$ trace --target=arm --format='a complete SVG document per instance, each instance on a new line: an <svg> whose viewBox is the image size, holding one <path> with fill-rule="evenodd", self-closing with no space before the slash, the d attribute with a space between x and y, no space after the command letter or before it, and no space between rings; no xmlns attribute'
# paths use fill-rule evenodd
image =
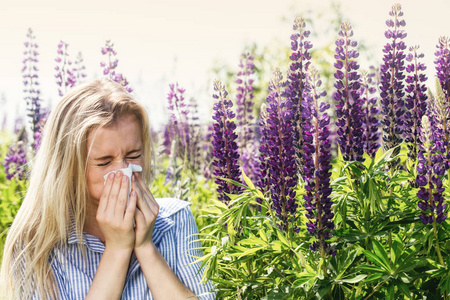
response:
<svg viewBox="0 0 450 300"><path fill-rule="evenodd" d="M134 235L133 220L136 208L136 193L131 193L129 205L126 206L128 190L128 178L120 172L109 176L101 197L96 217L99 226L105 239L105 250L100 261L99 265L88 293L86 299L120 299L121 297L134 244Z"/></svg>
<svg viewBox="0 0 450 300"><path fill-rule="evenodd" d="M181 299L196 298L195 294L179 280L153 243L152 236L153 229L159 210L159 206L148 188L143 181L139 174L132 179L133 189L138 193L137 207L135 216L136 224L136 237L134 251L139 262L150 291L155 299Z"/></svg>

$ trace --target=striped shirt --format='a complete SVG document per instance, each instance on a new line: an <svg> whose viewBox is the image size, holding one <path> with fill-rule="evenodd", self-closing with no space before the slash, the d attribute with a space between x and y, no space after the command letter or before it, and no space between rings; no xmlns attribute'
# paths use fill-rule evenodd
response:
<svg viewBox="0 0 450 300"><path fill-rule="evenodd" d="M193 242L198 238L198 230L188 202L169 198L156 199L160 207L153 231L153 242L178 278L202 300L215 299L215 294L210 292L213 287L210 281L205 284L200 282L203 272L200 268L200 262L193 264L197 257L202 256L202 251L189 249L201 248L200 241ZM59 248L55 248L53 258L51 262L51 267L55 276L61 299L66 300L85 299L96 272L105 248L104 244L96 237L84 232L83 241L86 251L86 261L84 261L82 253L78 247L78 242L75 231L71 231L68 240L68 250L66 256ZM133 252L122 294L121 300L130 299L148 300L153 299L138 261Z"/></svg>

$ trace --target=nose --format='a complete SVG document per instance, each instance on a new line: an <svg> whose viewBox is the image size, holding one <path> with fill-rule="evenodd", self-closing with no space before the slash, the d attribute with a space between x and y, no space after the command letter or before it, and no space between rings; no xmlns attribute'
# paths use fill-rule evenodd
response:
<svg viewBox="0 0 450 300"><path fill-rule="evenodd" d="M120 165L120 169L124 168L128 168L129 163L124 159L123 159L120 164L119 167Z"/></svg>

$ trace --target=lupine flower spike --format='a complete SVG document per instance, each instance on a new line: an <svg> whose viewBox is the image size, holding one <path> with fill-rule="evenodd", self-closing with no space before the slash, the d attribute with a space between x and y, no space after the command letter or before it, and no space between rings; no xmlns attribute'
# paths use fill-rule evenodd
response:
<svg viewBox="0 0 450 300"><path fill-rule="evenodd" d="M118 64L118 59L116 58L117 52L113 48L114 44L107 40L105 46L101 48L102 55L107 55L107 62L101 62L100 65L104 68L103 73L106 77L107 74L109 78L125 87L130 94L133 90L128 86L128 82L126 78L120 73L116 73L116 69Z"/></svg>
<svg viewBox="0 0 450 300"><path fill-rule="evenodd" d="M255 154L259 145L255 144L254 131L252 121L254 119L253 114L253 108L254 104L253 100L254 96L253 91L253 83L254 79L251 77L254 73L254 69L253 56L249 53L245 53L241 55L241 60L239 65L240 69L237 75L238 77L236 81L238 85L236 99L236 116L238 128L238 143L243 171L250 179L255 180L257 167L256 165Z"/></svg>
<svg viewBox="0 0 450 300"><path fill-rule="evenodd" d="M6 178L9 180L15 179L16 180L22 180L26 178L26 174L27 168L26 170L27 158L26 152L27 146L27 141L25 128L23 127L17 141L13 143L5 157L4 163Z"/></svg>
<svg viewBox="0 0 450 300"><path fill-rule="evenodd" d="M416 159L418 151L418 145L420 144L419 137L419 129L421 126L421 118L425 115L427 108L427 88L425 84L427 78L423 72L427 69L424 64L418 61L425 56L421 53L418 53L419 46L409 48L410 53L407 55L406 59L409 63L406 70L409 74L406 79L407 85L406 90L407 94L406 99L406 108L408 109L405 113L405 126L406 140L408 147L408 156L413 163Z"/></svg>
<svg viewBox="0 0 450 300"><path fill-rule="evenodd" d="M418 175L416 181L420 188L416 196L421 200L418 205L422 212L420 216L423 223L427 224L435 222L439 224L443 222L447 217L445 213L446 204L444 204L444 200L443 193L445 189L442 183L442 178L445 172L444 160L443 155L439 153L439 149L433 138L431 125L427 116L422 116L422 124L418 158L419 162L417 168Z"/></svg>
<svg viewBox="0 0 450 300"><path fill-rule="evenodd" d="M376 88L373 82L373 76L362 69L361 74L361 99L364 104L363 111L364 109L363 128L363 136L362 141L364 144L364 151L372 158L374 158L376 153L380 146L379 140L380 138L379 125L380 127L379 114L379 109L377 106L377 97L375 96Z"/></svg>
<svg viewBox="0 0 450 300"><path fill-rule="evenodd" d="M309 52L313 45L307 40L311 32L305 29L306 26L303 18L297 17L294 21L293 29L297 32L291 35L291 48L292 52L290 56L291 62L287 77L288 85L285 90L286 97L289 98L292 104L293 118L292 122L294 127L293 135L296 155L297 171L301 174L302 170L303 142L301 125L302 123L302 96L306 86L306 76L310 62L311 56Z"/></svg>
<svg viewBox="0 0 450 300"><path fill-rule="evenodd" d="M41 104L39 84L37 62L38 64L38 57L39 53L37 51L38 45L35 41L35 37L32 30L29 28L27 35L28 40L25 43L25 58L23 62L24 65L22 70L24 87L25 98L27 105L28 115L31 119L31 127L33 136L39 129L39 121L41 118Z"/></svg>
<svg viewBox="0 0 450 300"><path fill-rule="evenodd" d="M239 157L238 148L236 141L237 137L236 131L236 125L233 120L235 113L230 109L233 105L232 101L227 98L228 94L224 85L218 80L214 80L214 89L215 93L213 97L216 101L213 106L214 112L213 117L214 123L212 144L213 148L212 154L214 158L213 164L214 168L215 181L218 185L219 199L228 205L230 199L226 193L235 194L241 191L239 187L221 179L225 178L240 182L240 173L238 161Z"/></svg>
<svg viewBox="0 0 450 300"><path fill-rule="evenodd" d="M74 63L74 67L73 70L76 80L78 83L82 82L85 77L87 76L85 72L85 67L83 57L81 52L79 52Z"/></svg>
<svg viewBox="0 0 450 300"><path fill-rule="evenodd" d="M435 53L436 58L435 63L437 72L437 76L447 101L450 101L450 38L442 36L439 40L437 47L438 49Z"/></svg>
<svg viewBox="0 0 450 300"><path fill-rule="evenodd" d="M296 188L298 180L297 169L295 161L295 149L293 146L293 130L292 125L293 113L291 109L292 104L289 98L283 97L283 92L285 85L280 70L277 69L269 83L269 89L270 93L267 99L267 109L263 113L264 125L261 129L261 133L262 139L260 149L260 160L267 169L268 183L268 188L273 204L273 208L281 222L281 227L288 232L290 226L295 220L298 205L295 198L296 194Z"/></svg>
<svg viewBox="0 0 450 300"><path fill-rule="evenodd" d="M432 124L433 128L432 133L434 139L439 147L441 153L443 153L445 160L445 166L447 170L449 167L449 158L450 154L449 150L450 144L450 128L449 124L450 114L450 104L447 100L444 92L441 86L439 78L436 78L436 91L435 96L431 98L430 105L429 109L431 113L430 123Z"/></svg>
<svg viewBox="0 0 450 300"><path fill-rule="evenodd" d="M338 141L343 157L345 161L363 161L363 130L362 126L363 122L364 114L362 106L363 104L359 91L360 87L360 76L357 71L359 67L356 60L360 53L353 49L357 46L357 42L351 40L353 33L351 26L348 22L342 22L339 34L341 37L336 42L336 62L334 65L336 69L334 76L336 79L335 85L336 91L333 95L333 98L336 102L337 125Z"/></svg>
<svg viewBox="0 0 450 300"><path fill-rule="evenodd" d="M404 53L406 46L402 39L406 38L406 33L400 29L406 25L405 21L400 19L403 15L400 4L395 4L392 8L390 14L393 18L386 21L387 26L390 28L385 33L386 38L392 40L384 46L383 53L384 51L383 63L381 67L381 77L380 92L383 120L382 118L383 130L383 137L384 149L388 150L395 147L404 141L402 137L404 121L404 102L403 98L405 94L403 81L405 77L403 73L405 69L404 60L406 56Z"/></svg>
<svg viewBox="0 0 450 300"><path fill-rule="evenodd" d="M330 119L326 112L330 105L325 102L319 103L319 99L327 94L324 92L318 92L321 83L318 72L314 67L311 67L309 73L308 88L303 95L304 99L303 103L303 121L304 153L305 157L303 169L303 178L305 182L305 187L306 193L304 197L305 202L306 216L309 220L307 224L307 229L310 234L318 240L309 247L314 251L318 250L323 258L330 254L334 255L335 251L327 241L333 236L334 225L333 220L334 214L331 209L332 203L330 196L331 192L330 181L331 172L330 135L329 127Z"/></svg>
<svg viewBox="0 0 450 300"><path fill-rule="evenodd" d="M69 58L68 48L68 44L62 41L59 42L57 52L58 56L55 60L57 64L55 68L56 74L55 73L56 82L58 86L58 91L60 98L67 92L69 88L73 87L76 83L76 78L73 69L72 62Z"/></svg>

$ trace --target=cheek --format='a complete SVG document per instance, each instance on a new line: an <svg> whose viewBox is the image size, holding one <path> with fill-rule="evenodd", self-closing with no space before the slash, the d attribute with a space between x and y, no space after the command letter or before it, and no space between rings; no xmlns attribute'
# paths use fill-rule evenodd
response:
<svg viewBox="0 0 450 300"><path fill-rule="evenodd" d="M90 198L93 199L99 200L101 195L103 191L104 184L103 173L105 173L98 170L88 169L87 176L87 185Z"/></svg>

